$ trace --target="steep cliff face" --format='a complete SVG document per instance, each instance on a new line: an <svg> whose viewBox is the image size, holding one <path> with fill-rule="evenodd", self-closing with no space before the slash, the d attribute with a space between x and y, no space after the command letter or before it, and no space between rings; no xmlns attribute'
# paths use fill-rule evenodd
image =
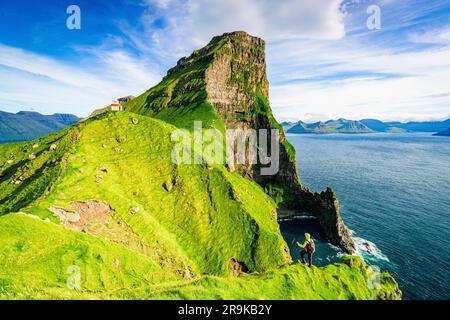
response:
<svg viewBox="0 0 450 320"><path fill-rule="evenodd" d="M286 139L280 126L273 117L269 102L269 83L267 79L265 56L265 43L262 39L251 36L244 32L237 32L214 38L211 44L226 40L221 49L216 52L213 60L206 72L206 88L208 99L212 104L227 128L258 129L267 129L269 133L271 129L279 129L280 139L280 169L276 175L260 175L260 165L243 164L235 168L239 173L252 179L264 186L271 184L278 184L293 187L297 186L299 179L295 162L295 154L292 147Z"/></svg>
<svg viewBox="0 0 450 320"><path fill-rule="evenodd" d="M319 194L313 194L313 198L312 205L309 209L317 218L324 232L332 243L336 244L345 250L349 253L354 253L356 249L355 245L351 237L348 229L345 225L339 213L339 202L334 191L330 188L328 188ZM304 191L304 197L307 198L312 194Z"/></svg>
<svg viewBox="0 0 450 320"><path fill-rule="evenodd" d="M169 70L162 82L125 106L127 110L152 116L181 127L193 130L193 121L202 121L204 127L213 127L223 132L227 129L267 129L270 137L271 129L277 129L279 134L279 171L272 175L261 175L261 164L251 164L248 158L246 162L238 165L228 164L229 171L237 171L241 175L258 183L276 200L280 208L290 209L291 215L312 214L316 216L329 239L349 253L354 252L354 244L340 216L338 203L333 192L324 192L320 194L314 194L301 185L297 169L295 151L284 135L282 128L274 118L269 103L269 85L266 72L265 45L263 40L243 32L232 32L213 38L207 46L194 52L191 56L180 59L176 66Z"/></svg>

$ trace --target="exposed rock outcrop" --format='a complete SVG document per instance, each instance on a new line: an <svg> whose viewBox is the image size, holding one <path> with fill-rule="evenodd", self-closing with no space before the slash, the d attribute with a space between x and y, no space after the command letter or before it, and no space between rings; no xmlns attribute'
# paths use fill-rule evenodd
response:
<svg viewBox="0 0 450 320"><path fill-rule="evenodd" d="M354 253L356 249L355 245L351 237L348 229L345 225L339 213L339 202L335 194L331 188L327 188L327 190L319 194L314 194L314 204L311 210L318 219L319 223L328 239L333 243L336 244L348 253Z"/></svg>
<svg viewBox="0 0 450 320"><path fill-rule="evenodd" d="M73 210L70 211L63 208L55 207L50 207L49 209L55 216L59 218L61 224L70 229L81 231L89 232L93 225L97 225L105 222L112 211L111 207L107 203L94 200L90 200L85 202L73 202L71 206Z"/></svg>
<svg viewBox="0 0 450 320"><path fill-rule="evenodd" d="M208 95L208 99L214 106L227 128L258 129L267 129L269 134L271 129L278 129L280 136L280 167L277 175L260 175L260 165L252 165L248 163L237 166L236 170L241 174L251 178L263 185L271 183L293 186L299 180L294 159L289 157L288 149L292 148L287 142L279 125L273 117L269 104L269 85L266 74L265 51L265 43L262 39L251 36L244 32L235 32L214 38L209 45L224 41L222 47L215 53L214 58L206 72L206 88Z"/></svg>
<svg viewBox="0 0 450 320"><path fill-rule="evenodd" d="M248 269L246 265L242 262L236 260L236 259L233 258L229 261L228 265L228 269L233 272L233 276L236 277L240 277L238 276L242 273L248 272Z"/></svg>

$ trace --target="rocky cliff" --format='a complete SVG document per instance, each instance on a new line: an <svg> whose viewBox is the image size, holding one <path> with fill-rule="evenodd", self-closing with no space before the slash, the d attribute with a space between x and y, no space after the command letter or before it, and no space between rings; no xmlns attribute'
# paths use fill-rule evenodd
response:
<svg viewBox="0 0 450 320"><path fill-rule="evenodd" d="M204 48L194 51L192 55L180 59L175 67L169 70L162 82L125 106L127 110L159 118L180 127L192 129L194 121L202 121L204 126L214 127L221 130L233 128L252 129L277 129L279 133L280 156L278 173L274 175L261 175L259 170L261 166L257 164L246 163L234 166L230 165L229 170L236 171L243 176L259 183L272 197L276 198L280 208L289 209L292 215L312 214L317 217L325 233L331 241L349 253L353 253L355 249L353 242L339 214L339 206L335 196L331 190L318 194L313 194L301 184L297 170L295 151L285 137L282 128L274 118L269 103L269 85L266 72L265 45L263 40L243 32L233 32L216 37Z"/></svg>

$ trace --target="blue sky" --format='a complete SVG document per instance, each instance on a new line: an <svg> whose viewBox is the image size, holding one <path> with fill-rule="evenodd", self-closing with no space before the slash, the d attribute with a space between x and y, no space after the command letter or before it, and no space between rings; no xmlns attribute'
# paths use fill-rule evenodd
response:
<svg viewBox="0 0 450 320"><path fill-rule="evenodd" d="M109 104L112 99L129 94L138 95L159 81L165 73L179 58L204 45L215 35L235 30L243 30L266 39L268 72L271 89L271 105L278 120L301 120L312 121L339 118L359 119L371 117L386 120L421 120L450 118L450 1L436 0L282 0L278 1L266 0L95 0L55 0L27 1L1 1L0 9L0 110L14 112L21 110L34 110L43 113L65 112L85 116L95 109ZM67 7L74 4L81 8L81 30L70 30L66 27ZM381 30L368 30L366 23L368 17L367 8L373 4L380 8Z"/></svg>

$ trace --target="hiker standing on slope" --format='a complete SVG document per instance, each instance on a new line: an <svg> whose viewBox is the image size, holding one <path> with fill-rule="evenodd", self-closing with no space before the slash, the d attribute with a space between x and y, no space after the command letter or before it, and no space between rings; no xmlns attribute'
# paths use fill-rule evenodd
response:
<svg viewBox="0 0 450 320"><path fill-rule="evenodd" d="M309 233L305 233L305 241L302 245L301 243L297 242L296 243L299 247L305 249L300 253L301 257L302 263L305 263L304 255L306 254L308 257L309 267L313 266L312 265L312 256L315 250L315 245L314 240Z"/></svg>

